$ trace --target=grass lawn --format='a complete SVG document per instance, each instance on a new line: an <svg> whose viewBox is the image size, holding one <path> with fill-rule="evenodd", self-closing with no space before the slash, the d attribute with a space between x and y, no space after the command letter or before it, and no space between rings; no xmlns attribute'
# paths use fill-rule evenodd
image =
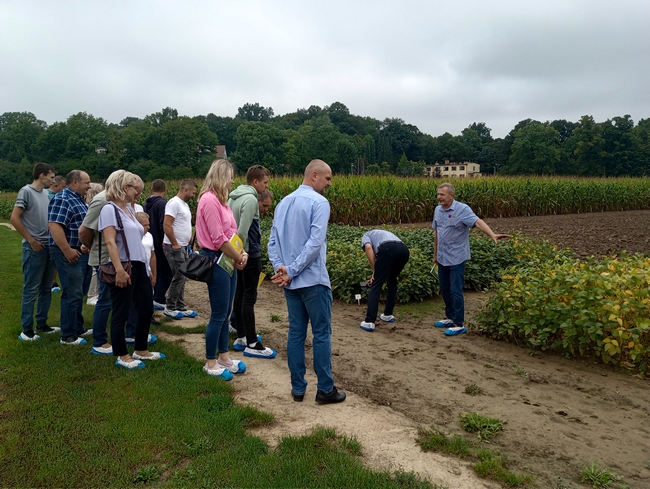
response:
<svg viewBox="0 0 650 489"><path fill-rule="evenodd" d="M0 253L3 259L0 287L0 487L124 487L132 485L166 487L433 487L411 473L373 472L362 465L358 442L323 427L304 437L285 437L273 451L260 438L247 434L246 427L273 422L273 416L252 408L233 406L231 384L206 376L201 369L201 363L185 354L180 346L160 341L154 348L167 354L167 361L148 363L144 370L129 371L115 367L113 357L90 355L90 346L64 346L59 344L59 334L45 335L37 342L19 342L22 281L20 235L0 225ZM59 325L59 294L54 295L48 325ZM92 307L83 306L88 328L92 323Z"/></svg>

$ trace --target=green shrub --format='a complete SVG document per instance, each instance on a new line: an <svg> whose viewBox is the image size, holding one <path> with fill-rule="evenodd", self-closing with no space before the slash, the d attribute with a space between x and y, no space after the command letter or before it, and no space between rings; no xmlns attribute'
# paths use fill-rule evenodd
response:
<svg viewBox="0 0 650 489"><path fill-rule="evenodd" d="M558 255L555 260L540 263L536 266L524 269L511 268L506 271L486 307L477 317L479 328L497 338L513 340L535 349L549 350L572 355L596 355L606 362L645 372L647 368L650 339L650 259L640 255L603 258L602 262L592 259L583 262Z"/></svg>
<svg viewBox="0 0 650 489"><path fill-rule="evenodd" d="M550 243L528 239L518 235L507 241L502 241L497 245L484 237L476 230L469 234L472 258L466 265L465 288L469 290L483 290L491 287L494 282L500 281L502 269L513 266L520 267L537 266L541 263L557 256L567 257L572 254L568 251L558 251L556 247ZM372 273L365 253L361 248L361 237L370 228L351 226L329 225L327 236L328 245L327 264L334 298L351 303L355 301L354 295L362 292L362 297L367 297L367 291L361 292L359 282L369 279ZM385 228L397 235L410 249L410 259L400 276L397 300L401 303L412 301L422 301L439 293L437 273L431 273L434 241L434 232L429 228L407 229L387 226ZM262 248L266 251L272 223L270 219L264 219L262 223ZM274 273L265 252L263 258L263 270L269 277Z"/></svg>

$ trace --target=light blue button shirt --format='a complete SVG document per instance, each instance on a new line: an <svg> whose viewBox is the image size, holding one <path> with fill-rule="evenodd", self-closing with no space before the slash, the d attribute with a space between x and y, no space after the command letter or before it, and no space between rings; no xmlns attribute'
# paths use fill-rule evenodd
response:
<svg viewBox="0 0 650 489"><path fill-rule="evenodd" d="M469 232L470 228L474 227L478 218L468 205L453 200L451 206L446 210L439 204L434 211L434 217L432 225L437 234L438 245L437 250L437 262L444 266L453 266L458 265L470 259Z"/></svg>
<svg viewBox="0 0 650 489"><path fill-rule="evenodd" d="M326 239L327 227L330 214L330 206L328 200L308 185L300 185L298 189L281 200L274 212L274 219L268 246L268 252L269 258L275 270L281 266L286 266L291 281L286 289L298 289L318 285L323 285L331 289L330 281L326 266Z"/></svg>
<svg viewBox="0 0 650 489"><path fill-rule="evenodd" d="M375 254L378 254L379 248L383 243L392 242L402 242L397 236L392 233L388 231L379 229L375 229L367 232L363 235L361 240L362 244L362 249L365 250L365 245L370 243L373 249Z"/></svg>

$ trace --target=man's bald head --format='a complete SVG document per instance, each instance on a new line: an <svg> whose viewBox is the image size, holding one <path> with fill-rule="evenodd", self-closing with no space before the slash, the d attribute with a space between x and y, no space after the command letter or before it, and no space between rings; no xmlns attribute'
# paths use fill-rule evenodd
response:
<svg viewBox="0 0 650 489"><path fill-rule="evenodd" d="M305 169L303 184L310 186L319 193L323 194L326 188L327 188L331 185L332 173L330 166L320 159L315 159L310 162Z"/></svg>

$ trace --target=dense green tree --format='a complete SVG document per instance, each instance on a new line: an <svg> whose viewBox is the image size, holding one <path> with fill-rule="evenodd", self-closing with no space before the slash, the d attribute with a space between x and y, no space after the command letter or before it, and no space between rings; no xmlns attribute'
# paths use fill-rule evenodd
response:
<svg viewBox="0 0 650 489"><path fill-rule="evenodd" d="M447 132L442 135L434 139L434 157L436 162L443 162L447 160L452 161L463 161L466 152L461 139L453 136Z"/></svg>
<svg viewBox="0 0 650 489"><path fill-rule="evenodd" d="M68 159L76 159L81 160L86 157L96 154L96 149L101 148L106 149L109 138L109 128L107 123L104 119L95 117L85 112L81 112L67 118L67 129L68 137L66 143L64 157Z"/></svg>
<svg viewBox="0 0 650 489"><path fill-rule="evenodd" d="M472 130L476 132L481 139L483 144L489 143L494 140L491 135L491 129L483 122L476 123L476 122L468 126L466 129Z"/></svg>
<svg viewBox="0 0 650 489"><path fill-rule="evenodd" d="M253 104L247 103L238 109L237 115L236 117L248 122L268 122L274 117L274 110L270 107L264 107L257 103Z"/></svg>
<svg viewBox="0 0 650 489"><path fill-rule="evenodd" d="M387 118L382 123L380 129L381 139L388 143L391 151L391 155L379 154L382 159L389 155L387 159L392 169L396 169L398 160L403 152L409 160L419 160L421 151L420 142L421 138L421 134L419 130L415 125L407 124L401 119L397 118Z"/></svg>
<svg viewBox="0 0 650 489"><path fill-rule="evenodd" d="M468 161L477 162L479 156L483 147L483 140L477 131L468 127L462 131L459 141L462 146L462 155L460 159L463 161Z"/></svg>
<svg viewBox="0 0 650 489"><path fill-rule="evenodd" d="M637 139L634 130L634 123L629 115L612 118L603 123L604 151L602 155L605 176L619 176L623 175L638 176L644 174L644 170L640 164L641 157L639 153L640 143Z"/></svg>
<svg viewBox="0 0 650 489"><path fill-rule="evenodd" d="M47 125L44 121L37 119L35 115L29 112L5 112L0 117L0 159L4 159L10 162L18 163L25 158L30 161L36 159L37 144L38 139L46 132Z"/></svg>
<svg viewBox="0 0 650 489"><path fill-rule="evenodd" d="M145 117L144 121L149 123L154 126L162 126L167 122L178 118L178 111L170 107L165 107L162 111L151 114Z"/></svg>
<svg viewBox="0 0 650 489"><path fill-rule="evenodd" d="M514 131L514 140L512 144L507 172L511 174L531 174L544 175L553 174L557 171L555 165L561 160L560 140L558 131L549 125L534 121Z"/></svg>
<svg viewBox="0 0 650 489"><path fill-rule="evenodd" d="M605 143L602 125L596 123L592 116L584 115L581 118L568 142L574 149L573 150L578 175L591 176L599 176L605 173L604 163L602 159Z"/></svg>
<svg viewBox="0 0 650 489"><path fill-rule="evenodd" d="M283 145L286 140L286 135L283 130L271 124L267 124L260 122L247 122L239 126L235 135L236 151L233 157L237 171L240 173L245 173L249 167L256 164L260 164L268 168L271 172L280 174L285 173L288 169L285 163Z"/></svg>

